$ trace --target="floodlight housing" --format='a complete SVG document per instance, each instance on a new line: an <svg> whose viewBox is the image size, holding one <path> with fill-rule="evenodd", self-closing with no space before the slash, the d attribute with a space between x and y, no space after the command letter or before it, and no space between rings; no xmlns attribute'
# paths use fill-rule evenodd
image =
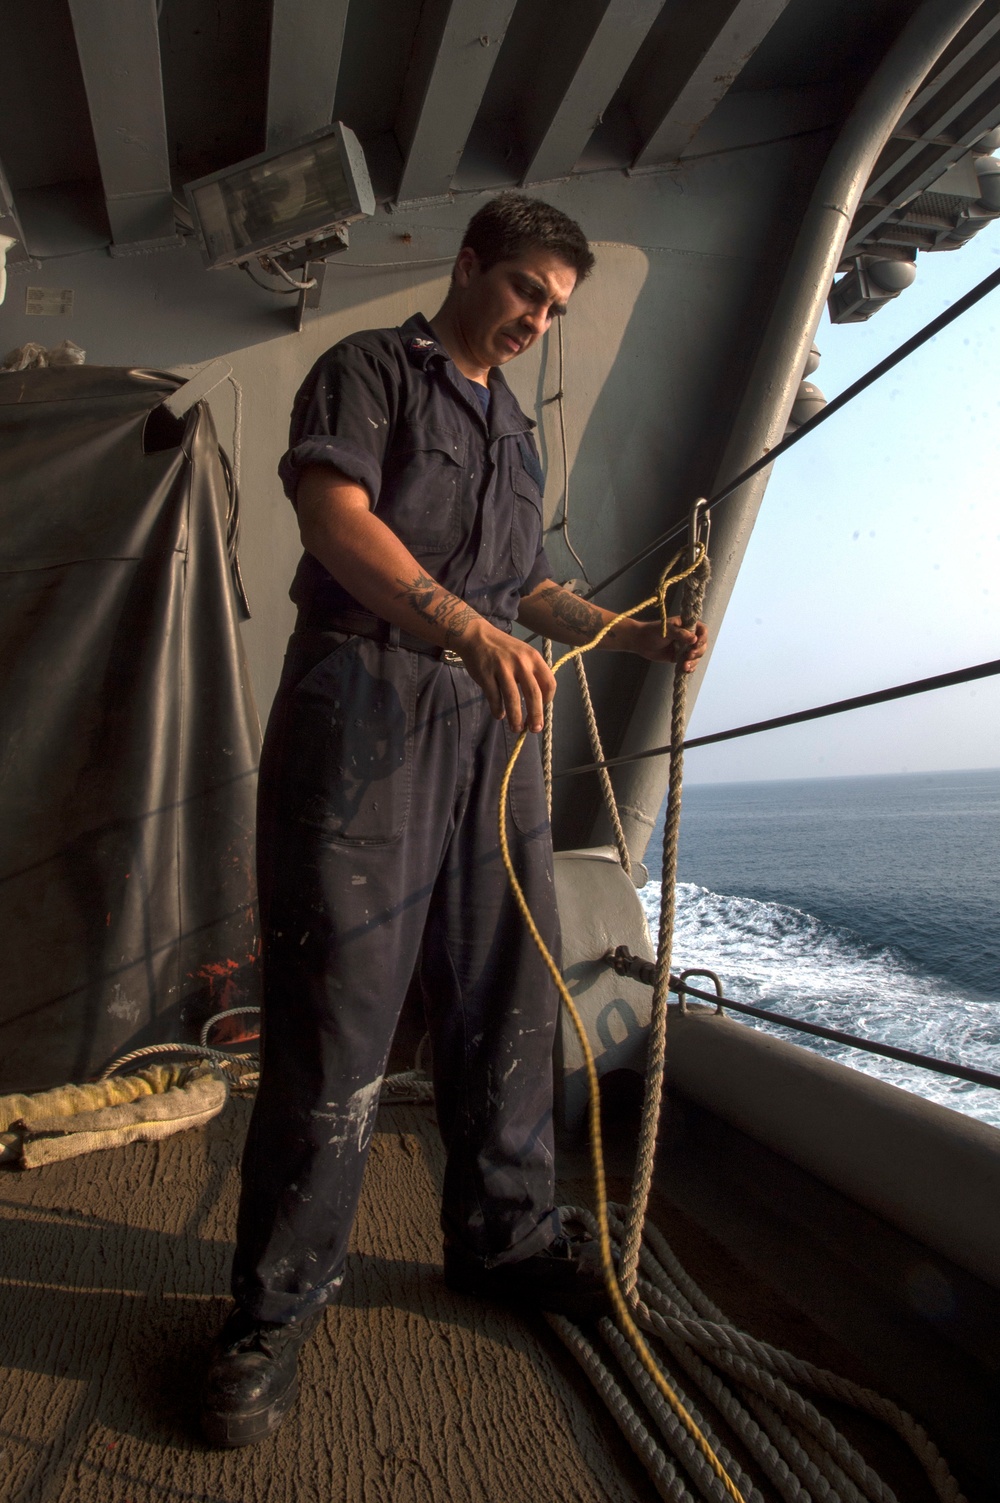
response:
<svg viewBox="0 0 1000 1503"><path fill-rule="evenodd" d="M375 213L375 201L362 148L354 132L338 121L281 150L264 153L185 185L185 195L195 225L200 233L205 263L211 269L239 264L264 254L285 258L306 245L321 250L321 244L347 223Z"/></svg>
<svg viewBox="0 0 1000 1503"><path fill-rule="evenodd" d="M828 296L828 307L831 322L840 324L866 321L909 286L915 280L916 270L914 261L909 259L882 258L869 255L853 257L847 273L834 283Z"/></svg>

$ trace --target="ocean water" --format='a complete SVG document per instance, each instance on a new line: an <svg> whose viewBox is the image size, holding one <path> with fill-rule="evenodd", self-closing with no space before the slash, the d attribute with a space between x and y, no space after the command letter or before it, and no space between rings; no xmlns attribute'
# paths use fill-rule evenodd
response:
<svg viewBox="0 0 1000 1503"><path fill-rule="evenodd" d="M702 964L718 972L727 996L858 1035L1000 1073L1000 770L686 787L684 794L673 970ZM746 1022L1000 1127L1000 1092L744 1018ZM641 893L655 942L659 915L662 815L646 853L651 880Z"/></svg>

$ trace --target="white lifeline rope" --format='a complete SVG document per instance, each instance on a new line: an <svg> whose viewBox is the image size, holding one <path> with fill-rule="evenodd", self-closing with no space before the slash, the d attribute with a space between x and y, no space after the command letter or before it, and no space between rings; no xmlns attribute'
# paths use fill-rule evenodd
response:
<svg viewBox="0 0 1000 1503"><path fill-rule="evenodd" d="M234 1053L197 1044L173 1043L158 1043L138 1048L117 1058L97 1077L97 1081L105 1081L124 1067L138 1059L161 1053L169 1053L183 1055L224 1065L237 1064L247 1061L255 1061L257 1057L255 1051Z"/></svg>
<svg viewBox="0 0 1000 1503"><path fill-rule="evenodd" d="M98 1077L101 1082L136 1060L156 1054L169 1053L201 1059L225 1066L237 1066L234 1083L241 1087L251 1087L259 1082L259 1069L245 1068L251 1063L259 1066L259 1049L237 1052L210 1047L207 1042L213 1028L228 1017L260 1015L260 1008L255 1005L243 1005L224 1009L210 1016L202 1027L198 1044L178 1042L151 1044L131 1051L115 1059ZM384 1078L379 1099L382 1104L424 1104L434 1101L433 1083L423 1061L427 1039L426 1034L418 1047L414 1068Z"/></svg>

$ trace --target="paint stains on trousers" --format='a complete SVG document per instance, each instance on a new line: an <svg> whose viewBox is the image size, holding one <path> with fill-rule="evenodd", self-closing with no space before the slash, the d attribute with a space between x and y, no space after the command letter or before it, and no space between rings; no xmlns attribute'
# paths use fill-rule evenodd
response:
<svg viewBox="0 0 1000 1503"><path fill-rule="evenodd" d="M499 785L513 739L464 668L341 633L303 632L294 634L265 740L259 797L258 852L264 987L261 1082L245 1149L233 1287L235 1297L260 1320L291 1321L334 1296L339 1286L392 1037L411 978L418 968L432 1043L437 1116L448 1154L441 1219L446 1237L486 1264L516 1259L544 1248L558 1227L553 1204L552 1057L557 1005L553 986L509 895L496 832ZM549 947L559 954L551 848L537 743L531 738L516 768L508 823L518 875Z"/></svg>

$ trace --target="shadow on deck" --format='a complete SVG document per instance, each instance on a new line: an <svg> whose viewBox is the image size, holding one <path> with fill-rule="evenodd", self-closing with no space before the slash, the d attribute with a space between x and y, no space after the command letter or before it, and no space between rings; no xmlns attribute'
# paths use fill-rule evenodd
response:
<svg viewBox="0 0 1000 1503"><path fill-rule="evenodd" d="M441 1278L437 1202L443 1159L430 1108L395 1106L383 1109L375 1136L341 1304L302 1355L300 1402L276 1437L256 1450L214 1453L197 1439L196 1402L203 1355L225 1309L240 1146L247 1119L247 1104L236 1102L203 1130L0 1178L3 1249L0 1290L5 1395L0 1420L0 1474L6 1503L234 1503L360 1503L446 1503L557 1499L625 1503L652 1496L645 1477L542 1322L521 1322L449 1293Z"/></svg>
<svg viewBox="0 0 1000 1503"><path fill-rule="evenodd" d="M0 1418L0 1473L4 1503L382 1503L647 1503L657 1495L585 1380L541 1321L522 1321L451 1294L442 1282L437 1211L443 1156L430 1107L384 1106L376 1130L341 1303L302 1354L300 1401L276 1437L256 1449L212 1452L196 1436L196 1401L204 1353L225 1309L240 1146L248 1105L237 1100L203 1130L0 1178L3 1255L0 1278L4 1396ZM737 1190L711 1186L694 1156L669 1146L654 1216L711 1296L754 1332L865 1381L872 1375L821 1309L816 1320L804 1314L802 1257L767 1277L773 1206L755 1232ZM873 1426L848 1418L842 1425L895 1487L902 1503L922 1503L931 1496L915 1466ZM568 1156L561 1198L590 1203L585 1158ZM626 1188L612 1142L612 1193ZM729 1151L729 1178L741 1170Z"/></svg>

